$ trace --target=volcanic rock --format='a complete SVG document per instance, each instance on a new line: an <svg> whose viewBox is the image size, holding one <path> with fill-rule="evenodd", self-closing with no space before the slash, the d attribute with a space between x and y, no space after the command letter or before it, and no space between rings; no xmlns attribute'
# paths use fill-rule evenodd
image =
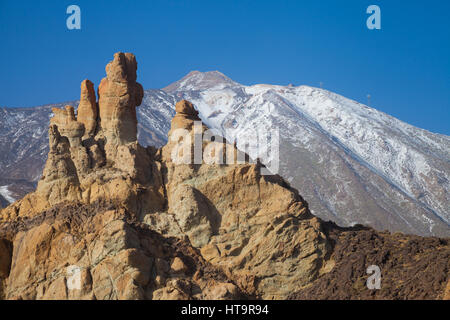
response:
<svg viewBox="0 0 450 320"><path fill-rule="evenodd" d="M236 161L239 150L202 124L193 105L187 101L178 101L167 144L161 149L141 147L136 140L136 108L142 98L142 88L136 81L136 60L132 54L117 53L106 68L107 76L99 86L99 115L95 117L96 104L92 98L93 85L85 80L82 85L81 111L76 118L73 108L55 109L49 130L49 154L43 174L36 190L0 212L0 298L13 299L235 299L244 298L285 299L289 298L374 299L390 298L397 299L441 299L445 297L450 267L450 245L448 239L426 238L377 232L365 227L339 228L312 215L305 200L278 175L263 175L261 162ZM370 290L364 285L367 278L366 269L371 264L379 265L387 282L380 290Z"/></svg>
<svg viewBox="0 0 450 320"><path fill-rule="evenodd" d="M67 201L77 200L81 198L81 193L80 184L75 164L71 156L69 137L61 135L56 124L51 124L49 130L49 144L50 148L47 161L41 179L38 184L36 192L37 196L43 198L43 203L48 202L49 206L59 203L63 199ZM63 132L71 135L73 131L67 130L66 123L62 122L58 122L57 113L55 113L55 120L51 123L59 123L61 128L64 128ZM72 119L68 122L70 126L74 126L77 122ZM72 137L72 141L79 141ZM82 135L83 129L78 132ZM82 138L79 134L77 138ZM86 163L78 165L86 165ZM74 109L67 109L73 111Z"/></svg>
<svg viewBox="0 0 450 320"><path fill-rule="evenodd" d="M198 116L198 111L194 108L193 104L186 100L182 100L177 102L175 108L176 114L172 120L171 125L171 130L182 128L189 130L192 126L194 121L200 121L200 118ZM170 132L169 135L170 137Z"/></svg>
<svg viewBox="0 0 450 320"><path fill-rule="evenodd" d="M103 203L88 206L74 202L69 205L56 206L52 210L42 212L36 220L27 220L25 224L19 225L13 223L2 229L2 236L12 237L13 256L7 255L9 251L2 245L7 240L0 240L0 256L6 264L12 263L3 296L8 299L151 299L186 298L194 299L215 298L223 296L222 287L231 281L218 269L209 264L183 240L164 237L138 222L123 209L110 210L111 204ZM180 255L191 263L188 267L182 268L183 274L179 272L175 275L170 274L169 269L161 270L158 283L157 265L163 262L167 265L172 261L178 261ZM241 293L236 288L230 298L239 298ZM192 277L197 273L201 273L203 277ZM1 265L0 272L9 267Z"/></svg>
<svg viewBox="0 0 450 320"><path fill-rule="evenodd" d="M54 117L50 121L51 124L55 124L62 135L68 138L71 147L79 147L81 144L81 138L85 132L85 128L83 124L77 121L75 115L73 106L68 105L63 109L53 108Z"/></svg>
<svg viewBox="0 0 450 320"><path fill-rule="evenodd" d="M88 80L84 80L81 84L80 100L77 111L77 120L84 124L85 130L85 134L84 138L94 137L97 125L98 109L95 93L94 86L92 82Z"/></svg>
<svg viewBox="0 0 450 320"><path fill-rule="evenodd" d="M102 79L98 89L100 122L100 127L106 140L106 148L127 143L136 141L137 137L137 129L136 106L140 106L143 96L143 88L136 80L137 63L133 54L127 53L116 53L113 60L106 67L107 77Z"/></svg>

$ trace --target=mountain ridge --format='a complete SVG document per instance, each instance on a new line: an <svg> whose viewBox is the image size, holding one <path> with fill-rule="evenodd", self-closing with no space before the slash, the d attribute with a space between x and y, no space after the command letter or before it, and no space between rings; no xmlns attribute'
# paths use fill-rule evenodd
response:
<svg viewBox="0 0 450 320"><path fill-rule="evenodd" d="M412 181L412 184L405 182L405 178L401 176L395 178L394 174L401 172L400 164L393 164L397 166L394 168L383 168L382 164L378 163L375 157L372 162L367 161L367 157L361 156L361 151L367 152L369 150L361 150L361 146L364 148L371 147L371 145L354 143L349 145L343 138L352 138L356 136L363 139L366 132L362 131L364 134L359 137L356 135L360 132L352 130L355 124L361 128L361 124L356 121L351 117L348 116L349 112L345 113L343 119L337 119L337 124L343 120L348 120L345 127L341 125L341 132L336 132L336 123L332 124L328 123L326 118L320 119L321 111L314 115L314 110L313 105L319 109L328 103L330 105L330 95L333 100L344 101L345 105L343 106L350 108L350 110L354 110L356 108L368 110L365 115L369 114L369 119L374 122L385 126L390 131L389 134L398 136L402 134L401 138L408 142L408 148L405 156L410 158L418 155L419 158L413 160L412 165L419 164L420 166L420 160L424 159L422 154L412 153L412 155L406 154L413 149L410 147L417 147L418 144L411 146L410 140L414 142L419 141L419 145L425 142L431 142L433 145L427 145L428 150L434 151L444 159L430 159L433 161L438 161L439 165L444 168L442 171L437 170L434 179L438 179L443 176L443 183L446 185L440 188L440 195L444 199L440 199L446 204L450 200L445 195L445 191L448 190L448 182L449 158L450 158L448 150L450 150L449 138L444 135L435 135L425 130L416 128L386 114L351 100L325 90L307 86L289 87L269 85L255 85L251 86L242 86L239 88L241 92L244 90L254 94L252 97L265 95L270 104L270 99L278 99L277 105L283 104L288 105L291 110L295 113L301 112L301 116L306 117L318 128L324 132L326 132L328 137L330 137L333 143L339 143L345 146L347 150L349 149L357 159L363 158L365 161L364 165L373 171L377 171L378 175L381 172L385 180L390 184L394 185L409 197L415 192L416 194L412 196L416 198L421 195L419 193L421 192L413 189L419 187L419 190L427 190L417 185L417 181ZM222 104L221 106L226 105L227 102L223 103L220 99L228 99L229 103L232 98L228 98L233 95L238 96L235 100L244 99L251 99L243 102L236 102L236 107L231 112L228 108L225 112L225 114L232 112L239 112L244 103L252 103L252 99L239 96L240 92L236 89L234 93L227 92L226 84L224 87L219 90L215 90L214 87L209 90L211 92L204 92L199 93L204 95L202 98L198 99L198 92L193 91L192 95L186 94L182 96L189 99L199 106L200 114L202 118L210 127L222 129L221 132L228 138L230 137L226 135L225 131L229 131L229 128L224 128L223 126L226 120L213 122L208 116L216 112L216 108L214 108L215 99L219 99ZM319 100L320 108L317 102L306 99L301 104L308 107L306 110L298 107L293 108L290 102L286 104L286 96L285 92L291 95L291 99L293 94L288 91L296 91L296 98L303 95L307 98L312 95L319 95L320 101ZM398 141L387 141L387 147L395 151L399 150L398 145L404 149L405 142L400 140ZM449 212L445 210L449 207L445 205L440 205L441 211L438 219L440 219L444 216L445 223L448 225L448 218ZM253 116L251 112L247 115L237 116L233 115L237 119L247 119ZM385 159L388 159L394 155L388 152L380 152L377 154L381 155L385 154ZM258 104L254 104L254 111L261 107L261 102L264 101L264 96ZM414 139L410 139L407 135L411 135L413 133L417 135ZM409 168L408 174L417 169L415 168ZM285 91L280 95L284 97L280 100L280 96L278 93L281 91ZM350 128L350 132L343 136L342 133L347 131ZM435 215L430 209L427 214L430 215ZM446 143L443 147L438 144L440 143ZM436 151L435 146L442 147ZM428 194L427 197L433 197L433 194ZM400 154L399 158L404 157L404 154ZM429 201L434 201L434 199L425 199ZM385 143L384 139L383 137L381 143ZM205 97L208 93L211 97ZM355 150L355 146L359 148L359 150ZM435 139L441 140L436 143ZM297 184L296 187L298 187L302 184ZM187 92L191 92L193 90L187 90ZM270 127L272 125L266 125L266 127ZM245 129L250 129L248 125ZM392 125L392 130L388 127ZM260 118L264 119L263 114ZM428 203L427 206L429 210L430 208ZM373 170L372 168L376 168L378 170ZM380 170L380 168L385 169L386 170ZM391 131L398 128L396 131ZM378 134L375 131L375 136ZM268 114L270 110L265 113ZM181 93L184 90L180 90ZM218 117L214 117L215 120ZM345 143L342 143L343 139ZM438 184L437 183L439 189L439 182ZM425 164L428 164L424 161ZM368 124L366 120L366 124Z"/></svg>
<svg viewBox="0 0 450 320"><path fill-rule="evenodd" d="M282 86L262 84L243 86L217 71L205 72L194 71L161 90L145 90L143 105L138 109L139 127L139 141L144 145L164 145L170 119L174 114L173 106L175 101L184 98L193 101L200 112L200 116L205 123L232 141L239 133L255 127L280 129L282 142L285 146L281 148L281 174L303 193L309 201L313 211L322 212L322 218L335 221L341 225L351 225L355 223L365 223L382 230L392 224L391 231L400 230L408 233L446 235L450 233L448 227L450 212L446 212L450 199L444 194L448 189L449 155L450 137L414 127L382 112L323 89L306 86ZM348 171L344 179L338 179L339 173L332 173L336 178L325 177L319 172L312 174L309 167L299 171L299 161L311 162L320 165L321 161L333 161L337 171ZM387 130L381 134L375 133L353 130L368 125L363 116L370 116L370 121ZM340 117L329 117L330 110L344 107L364 113L355 117L349 110ZM385 154L384 160L394 156L394 150L400 160L405 161L407 172L403 174L404 165L400 163L382 163L379 156ZM428 178L426 173L422 179L420 172L426 172L429 161L433 164L432 178ZM342 200L337 199L342 192L349 194L361 194ZM338 186L343 180L353 181L354 187ZM379 143L378 154L371 154L371 147ZM303 132L292 139L287 133L295 133L297 131ZM315 110L318 106L325 109L322 113ZM414 168L422 162L425 168ZM407 146L407 152L401 153L403 146ZM375 136L370 143L367 137L371 135ZM324 159L325 154L332 155L328 160ZM363 212L376 207L375 212ZM287 125L287 131L283 134L283 127ZM412 181L407 175L414 174ZM369 200L375 196L372 205ZM41 146L46 141L42 137ZM335 189L327 187L334 184ZM256 159L258 154L251 154ZM299 154L302 159L295 159ZM244 122L252 123L246 126ZM370 191L361 193L365 189ZM254 121L255 116L259 121Z"/></svg>

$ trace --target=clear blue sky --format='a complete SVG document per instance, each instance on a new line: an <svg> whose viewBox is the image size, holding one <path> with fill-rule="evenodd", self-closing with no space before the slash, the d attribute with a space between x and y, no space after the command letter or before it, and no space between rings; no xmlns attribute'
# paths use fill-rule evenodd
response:
<svg viewBox="0 0 450 320"><path fill-rule="evenodd" d="M319 86L322 81L325 88L361 102L367 102L366 94L372 94L371 105L404 121L431 131L450 135L450 1L444 0L409 1L397 0L359 0L233 1L229 0L187 1L10 1L0 0L0 106L32 106L78 99L80 82L87 77L97 85L105 74L104 67L116 51L132 52L138 57L138 80L146 89L163 87L180 78L192 70L219 70L234 80L244 84L269 83ZM381 7L382 29L370 31L366 27L366 9L372 3ZM66 25L66 7L76 3L81 9L81 30L67 30Z"/></svg>

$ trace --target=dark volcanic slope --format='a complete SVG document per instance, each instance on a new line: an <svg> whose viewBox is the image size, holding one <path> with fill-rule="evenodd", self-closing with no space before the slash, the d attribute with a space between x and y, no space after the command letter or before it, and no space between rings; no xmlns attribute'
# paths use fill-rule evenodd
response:
<svg viewBox="0 0 450 320"><path fill-rule="evenodd" d="M359 227L345 229L328 222L325 226L326 233L333 242L334 249L330 258L335 264L335 268L330 272L319 278L308 287L293 294L291 299L406 299L442 299L450 271L450 244L449 239L427 238L416 236L409 236L399 233L394 234L379 232L369 228ZM368 290L365 283L370 275L366 273L366 268L371 265L378 265L381 270L381 290Z"/></svg>

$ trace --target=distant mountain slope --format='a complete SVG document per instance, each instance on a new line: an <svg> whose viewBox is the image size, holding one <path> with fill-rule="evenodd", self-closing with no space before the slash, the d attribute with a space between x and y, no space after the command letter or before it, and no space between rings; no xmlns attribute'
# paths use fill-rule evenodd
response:
<svg viewBox="0 0 450 320"><path fill-rule="evenodd" d="M195 71L162 90L146 90L142 105L138 108L139 128L139 141L145 145L162 146L166 141L175 102L183 98L192 101L199 111L202 119L207 125L218 130L226 137L231 140L254 128L278 129L280 134L280 172L307 200L314 214L345 226L360 223L383 229L425 235L450 236L450 137L432 133L409 125L379 111L325 90L306 86L286 86L262 85L244 86L235 82L219 72L201 72ZM52 106L23 109L0 108L0 122L7 124L1 128L0 153L0 173L3 178L36 182L39 177L47 150L47 126ZM253 157L259 156L255 150L248 150Z"/></svg>
<svg viewBox="0 0 450 320"><path fill-rule="evenodd" d="M306 198L315 214L343 225L362 223L371 225L379 229L400 230L412 233L450 235L450 137L432 133L409 125L374 109L325 90L306 86L299 87L267 85L244 86L230 80L218 72L195 73L164 89L169 93L192 101L197 107L204 122L231 140L255 128L278 129L280 133L281 174L288 179ZM254 158L260 155L251 154Z"/></svg>

